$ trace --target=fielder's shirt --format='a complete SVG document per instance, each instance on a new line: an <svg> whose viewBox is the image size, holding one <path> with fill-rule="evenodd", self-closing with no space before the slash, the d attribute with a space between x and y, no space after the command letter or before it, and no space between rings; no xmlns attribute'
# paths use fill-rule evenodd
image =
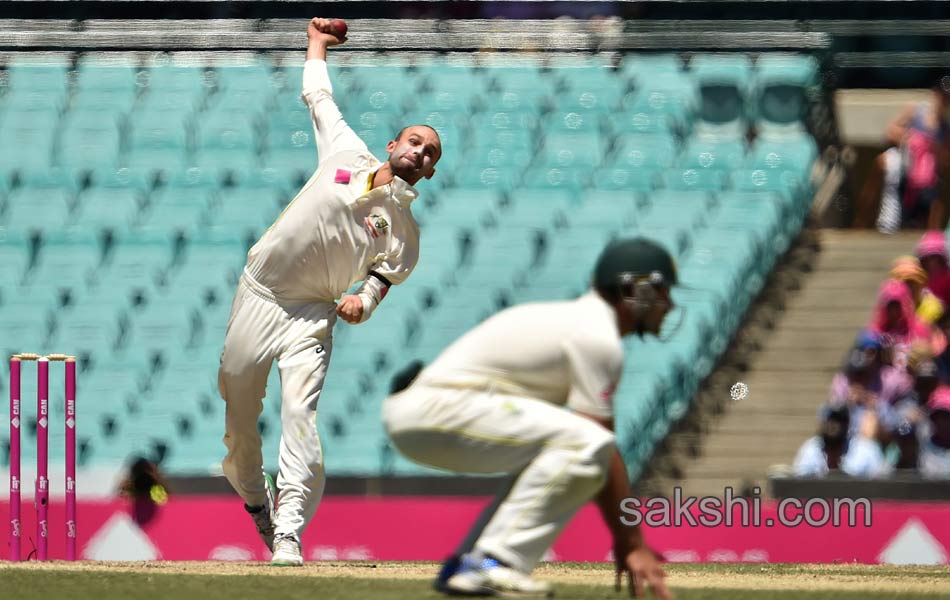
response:
<svg viewBox="0 0 950 600"><path fill-rule="evenodd" d="M388 287L404 281L415 267L419 251L419 228L410 211L411 202L418 196L417 190L396 176L391 183L371 189L371 178L382 163L367 148L365 144L345 122L333 99L326 61L309 59L304 66L302 97L311 111L319 160L317 170L303 188L249 252L245 274L281 300L333 302L361 279L363 283L358 292L364 304L363 320L367 319L386 293Z"/></svg>
<svg viewBox="0 0 950 600"><path fill-rule="evenodd" d="M613 416L612 398L621 374L623 362L623 348L615 311L598 293L591 291L574 300L551 302L530 303L509 308L494 315L458 339L418 376L420 383L438 386L489 389L502 393L538 399L596 417L609 418Z"/></svg>

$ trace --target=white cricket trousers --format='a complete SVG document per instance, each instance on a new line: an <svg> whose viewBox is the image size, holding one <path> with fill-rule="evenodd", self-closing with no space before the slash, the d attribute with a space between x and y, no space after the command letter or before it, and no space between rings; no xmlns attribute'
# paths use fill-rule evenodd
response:
<svg viewBox="0 0 950 600"><path fill-rule="evenodd" d="M262 409L268 375L275 357L279 368L282 394L281 415L282 432L279 449L277 486L279 491L275 533L300 536L315 513L324 491L325 477L321 447L317 427L317 406L332 351L332 328L336 319L335 304L318 302L289 304L275 300L268 290L244 274L237 288L229 319L219 373L219 390L226 403L225 444L228 450L222 464L225 476L247 505L262 506L266 501L261 438L257 423Z"/></svg>
<svg viewBox="0 0 950 600"><path fill-rule="evenodd" d="M486 474L495 473L520 473L475 543L475 548L527 573L531 572L575 513L602 489L614 446L614 435L596 422L540 400L475 389L445 388L417 382L400 392L386 399L383 406L383 420L395 447L407 457L419 463L458 472Z"/></svg>

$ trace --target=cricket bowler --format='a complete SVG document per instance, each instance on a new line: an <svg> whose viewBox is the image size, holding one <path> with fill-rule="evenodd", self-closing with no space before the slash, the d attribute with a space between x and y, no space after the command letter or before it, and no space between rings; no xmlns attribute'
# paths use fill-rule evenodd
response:
<svg viewBox="0 0 950 600"><path fill-rule="evenodd" d="M330 20L313 18L308 25L308 49L304 68L302 97L311 113L318 155L317 170L284 211L248 252L246 265L233 301L219 371L219 390L226 403L224 475L244 501L263 541L273 550L272 565L302 566L300 538L321 500L325 479L316 410L332 352L332 329L338 316L352 324L366 321L391 287L405 281L417 263L420 233L410 207L419 194L413 186L422 179L432 178L442 150L438 134L430 126L407 126L385 147L389 157L381 163L345 122L334 100L326 62L327 48L346 41L334 35ZM263 471L262 443L257 424L269 371L275 358L280 372L282 434L279 447L278 496ZM356 294L344 295L347 290L362 281Z"/></svg>
<svg viewBox="0 0 950 600"><path fill-rule="evenodd" d="M615 241L603 251L594 269L591 290L575 300L524 304L501 311L462 336L422 370L407 387L385 399L382 419L395 447L415 462L455 472L510 475L510 482L484 514L458 553L462 559L448 562L436 582L436 588L451 595L548 595L551 587L529 575L569 521L588 500L595 499L612 534L618 586L622 574L628 575L631 590L641 598L646 584L657 598L670 598L659 557L643 541L640 530L621 524L621 502L631 493L627 471L615 443L612 400L624 363L622 337L632 333L658 335L666 315L674 306L669 290L677 281L676 266L664 247L643 238Z"/></svg>

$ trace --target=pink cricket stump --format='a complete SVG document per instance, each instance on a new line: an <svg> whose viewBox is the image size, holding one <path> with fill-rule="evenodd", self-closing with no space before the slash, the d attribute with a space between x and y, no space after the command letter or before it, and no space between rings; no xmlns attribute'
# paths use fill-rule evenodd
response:
<svg viewBox="0 0 950 600"><path fill-rule="evenodd" d="M45 357L40 357L37 364L38 380L37 409L37 470L35 494L35 503L37 515L36 529L37 543L37 560L44 561L48 559L48 498L49 494L48 471L48 440L49 408L48 394L49 372L49 360Z"/></svg>
<svg viewBox="0 0 950 600"><path fill-rule="evenodd" d="M65 470L66 485L65 508L67 545L66 550L66 561L76 561L77 531L76 494L76 366L75 359L69 358L65 362L65 406L66 410L65 431L65 457L66 461Z"/></svg>
<svg viewBox="0 0 950 600"><path fill-rule="evenodd" d="M10 360L10 478L10 534L9 549L11 561L21 561L21 529L20 468L21 464L20 447L20 425L21 421L20 410L20 387L21 363L19 358L13 356Z"/></svg>

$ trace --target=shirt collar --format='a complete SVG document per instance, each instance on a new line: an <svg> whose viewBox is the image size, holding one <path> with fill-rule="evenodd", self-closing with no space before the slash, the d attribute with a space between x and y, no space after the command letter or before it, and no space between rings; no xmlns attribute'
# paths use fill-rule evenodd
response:
<svg viewBox="0 0 950 600"><path fill-rule="evenodd" d="M577 302L585 306L590 306L591 312L602 315L611 325L611 329L616 332L618 338L622 337L620 332L617 315L614 309L596 290L591 289L578 298Z"/></svg>
<svg viewBox="0 0 950 600"><path fill-rule="evenodd" d="M394 175L392 180L389 185L393 198L398 202L408 207L419 195L417 189L404 180L399 177ZM368 175L365 194L369 194L373 189L373 181L380 165L378 165L375 169L371 170Z"/></svg>

